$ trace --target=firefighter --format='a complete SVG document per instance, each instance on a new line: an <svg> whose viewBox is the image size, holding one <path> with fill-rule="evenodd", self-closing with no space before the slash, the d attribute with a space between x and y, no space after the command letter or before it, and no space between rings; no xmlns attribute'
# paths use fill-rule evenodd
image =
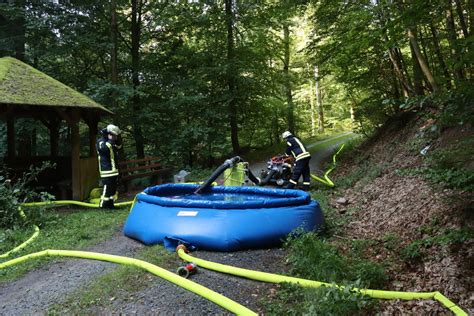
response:
<svg viewBox="0 0 474 316"><path fill-rule="evenodd" d="M310 186L310 172L309 163L311 156L301 141L290 132L286 131L282 134L282 138L287 142L287 148L285 154L288 156L292 155L296 162L295 166L288 184L285 188L292 189L296 186L301 175L303 176L303 190L308 190Z"/></svg>
<svg viewBox="0 0 474 316"><path fill-rule="evenodd" d="M99 206L102 208L114 209L114 199L117 191L119 172L117 164L118 152L122 145L120 136L121 130L116 126L111 124L100 131L102 137L97 140L96 147L98 155L99 168L100 176L103 187L103 192L101 196Z"/></svg>

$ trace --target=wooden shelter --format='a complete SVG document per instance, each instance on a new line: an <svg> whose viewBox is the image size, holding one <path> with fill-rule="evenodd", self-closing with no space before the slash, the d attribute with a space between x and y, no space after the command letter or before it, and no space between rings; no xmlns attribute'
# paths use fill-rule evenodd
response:
<svg viewBox="0 0 474 316"><path fill-rule="evenodd" d="M90 189L98 185L98 169L95 145L100 117L104 115L109 115L113 113L93 100L30 66L14 58L5 57L0 59L0 119L5 120L7 128L7 155L4 159L5 164L12 170L26 170L29 165L49 160L56 163L57 169L45 177L56 182L57 187L71 187L67 194L62 194L61 198L72 198L76 200L83 200L88 196ZM19 118L33 118L42 122L49 129L50 145L50 155L41 157L22 157L17 154L15 138L15 121ZM62 121L66 122L70 129L70 156L59 157L59 128ZM79 124L81 120L87 124L89 129L89 153L87 157L80 157L80 141Z"/></svg>

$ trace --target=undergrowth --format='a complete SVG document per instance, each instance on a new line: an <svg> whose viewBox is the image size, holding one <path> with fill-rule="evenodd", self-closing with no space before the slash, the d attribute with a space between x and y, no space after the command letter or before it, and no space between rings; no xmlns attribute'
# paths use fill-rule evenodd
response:
<svg viewBox="0 0 474 316"><path fill-rule="evenodd" d="M405 247L400 250L400 258L408 263L415 264L422 261L428 253L428 249L434 246L448 246L465 243L466 242L474 239L474 229L468 227L464 227L459 229L445 228L438 228L439 232L433 236L429 236L419 239L413 241ZM422 226L420 230L424 230Z"/></svg>
<svg viewBox="0 0 474 316"><path fill-rule="evenodd" d="M49 218L45 213L45 207L28 208L24 207L22 208L27 217L25 218L20 215L20 208L22 203L36 201L49 201L54 197L45 192L37 193L31 187L31 183L35 181L39 174L46 169L54 167L51 163L44 163L38 167L32 167L17 179L12 179L7 169L0 169L0 228L13 229L18 229L29 226L33 224L40 226L47 222Z"/></svg>
<svg viewBox="0 0 474 316"><path fill-rule="evenodd" d="M426 165L413 168L395 170L398 175L420 175L429 181L435 184L454 189L470 191L474 191L474 172L472 172L472 167L468 167L472 164L474 155L474 140L470 138L466 138L457 141L456 143L450 145L446 148L440 148L425 152L425 157Z"/></svg>
<svg viewBox="0 0 474 316"><path fill-rule="evenodd" d="M375 308L376 301L367 296L354 291L355 288L361 288L360 280L355 282L347 284L345 288L341 290L335 287L303 288L293 284L283 284L281 288L278 292L274 302L267 308L267 314L272 315L352 315Z"/></svg>
<svg viewBox="0 0 474 316"><path fill-rule="evenodd" d="M363 313L376 308L378 302L353 290L355 288L381 288L387 280L383 267L360 257L360 248L353 247L347 255L341 254L337 247L316 233L310 232L288 240L285 245L289 252L287 260L291 266L290 275L302 278L320 281L336 285L343 285L344 289L339 289L334 286L315 288L304 288L290 284L283 285L274 298L266 304L267 314L290 315L315 314L326 315L347 315Z"/></svg>
<svg viewBox="0 0 474 316"><path fill-rule="evenodd" d="M328 195L329 190L318 190L312 192L312 197L318 201L324 211L326 224L324 231L294 234L287 239L285 246L288 251L287 261L290 266L290 275L297 277L346 286L341 290L334 287L308 288L302 288L296 285L286 284L281 287L274 298L264 304L268 314L289 315L315 314L326 315L347 315L363 313L376 309L377 301L351 290L355 288L382 288L388 279L382 266L365 259L363 252L373 244L372 240L359 240L351 242L344 253L340 250L332 237L339 232L339 228L343 225L351 215L338 216L336 211L330 205Z"/></svg>

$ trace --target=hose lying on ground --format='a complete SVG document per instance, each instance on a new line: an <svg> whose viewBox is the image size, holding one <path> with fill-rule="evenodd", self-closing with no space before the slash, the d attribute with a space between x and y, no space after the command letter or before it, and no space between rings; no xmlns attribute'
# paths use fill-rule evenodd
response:
<svg viewBox="0 0 474 316"><path fill-rule="evenodd" d="M338 151L333 155L333 163L331 167L323 174L324 179L321 178L313 174L310 174L311 178L326 185L330 187L334 187L335 186L334 183L328 176L334 169L336 166L336 156L341 152L344 147L344 144L342 144Z"/></svg>
<svg viewBox="0 0 474 316"><path fill-rule="evenodd" d="M22 249L24 248L32 242L39 234L39 228L37 225L33 225L34 227L35 232L33 234L30 238L18 246L5 253L0 255L0 258L5 258L9 256L13 253L17 252ZM20 216L24 219L26 219L26 216L21 208L20 206L18 209Z"/></svg>
<svg viewBox="0 0 474 316"><path fill-rule="evenodd" d="M22 203L22 206L30 207L33 206L40 206L61 205L76 205L94 208L98 208L99 206L98 204L94 204L81 202L70 200L60 200L58 201L34 202L26 203ZM0 258L4 258L8 257L12 254L24 248L28 245L35 239L38 237L40 230L37 225L33 225L35 231L30 238L18 246L12 249L7 252L0 255ZM135 200L117 203L114 205L119 207L129 205L134 203ZM22 218L26 220L26 216L20 206L18 210Z"/></svg>
<svg viewBox="0 0 474 316"><path fill-rule="evenodd" d="M55 201L37 202L25 203L21 204L24 206L43 206L62 205L75 205L93 208L98 208L100 204L96 204L83 202L71 200L59 200ZM130 201L129 201L117 203L114 204L115 206L120 207L129 205L133 204L134 200Z"/></svg>
<svg viewBox="0 0 474 316"><path fill-rule="evenodd" d="M35 258L48 256L53 257L71 257L105 261L132 266L143 269L153 274L196 294L238 315L257 315L256 313L234 301L201 285L187 279L179 276L158 266L152 264L142 260L132 258L100 253L82 251L62 250L45 250L17 258L0 264L0 270Z"/></svg>
<svg viewBox="0 0 474 316"><path fill-rule="evenodd" d="M239 268L227 265L216 263L193 257L186 253L186 247L183 245L179 245L176 250L180 258L186 261L193 262L200 267L224 273L269 283L292 283L304 287L335 287L342 290L346 287L328 283L274 274ZM462 316L467 316L467 313L439 292L405 292L365 289L360 289L354 288L353 291L378 299L401 299L405 300L428 299L432 299L436 300L452 311L455 315Z"/></svg>

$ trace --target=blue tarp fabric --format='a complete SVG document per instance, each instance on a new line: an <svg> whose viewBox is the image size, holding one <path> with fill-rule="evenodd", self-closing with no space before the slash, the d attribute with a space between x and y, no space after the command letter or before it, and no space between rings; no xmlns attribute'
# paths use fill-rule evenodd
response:
<svg viewBox="0 0 474 316"><path fill-rule="evenodd" d="M308 193L298 190L271 189L255 187L213 187L200 196L192 193L200 186L189 184L167 184L147 188L143 193L139 194L124 227L124 234L147 244L165 243L168 248L173 248L180 243L186 243L201 249L220 251L233 251L247 249L266 248L278 246L287 235L298 228L308 231L322 227L324 221L322 213L318 203L310 198Z"/></svg>

